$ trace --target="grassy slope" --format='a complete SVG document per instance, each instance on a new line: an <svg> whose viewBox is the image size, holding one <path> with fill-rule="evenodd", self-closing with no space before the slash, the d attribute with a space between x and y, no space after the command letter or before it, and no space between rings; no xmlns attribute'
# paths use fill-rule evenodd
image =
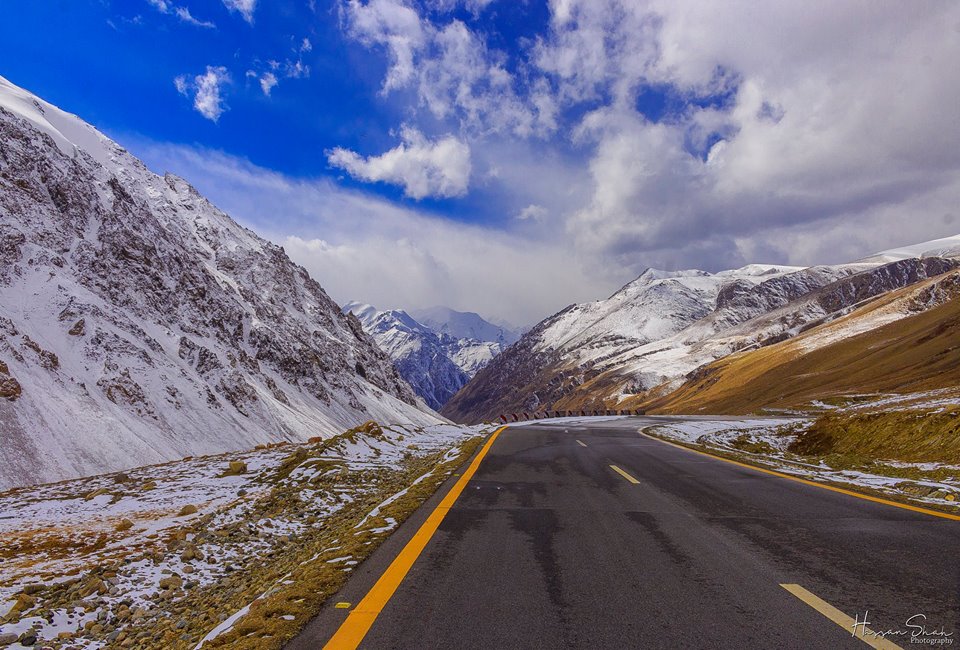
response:
<svg viewBox="0 0 960 650"><path fill-rule="evenodd" d="M849 338L841 339L809 352L803 352L802 342L825 332L849 325L897 302L905 305L923 298L923 293L936 283L955 292L960 275L953 273L891 294L837 321L813 329L793 339L753 351L732 355L707 366L677 390L662 398L625 405L646 407L651 412L676 413L747 414L766 408L798 407L819 400L860 393L920 391L960 385L960 297L923 312Z"/></svg>

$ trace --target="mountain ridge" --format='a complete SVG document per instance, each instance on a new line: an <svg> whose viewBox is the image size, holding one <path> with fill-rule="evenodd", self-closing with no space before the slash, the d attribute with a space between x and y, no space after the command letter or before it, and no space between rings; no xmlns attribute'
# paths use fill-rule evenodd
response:
<svg viewBox="0 0 960 650"><path fill-rule="evenodd" d="M604 300L572 305L536 325L520 341L486 367L440 411L456 421L486 421L502 413L547 408L615 408L618 404L637 401L633 396L666 394L679 386L687 375L701 366L747 347L767 345L794 336L805 327L842 314L864 300L957 268L960 259L922 255L927 248L943 251L942 239L901 249L917 253L888 262L876 261L801 268L770 265L753 265L712 274L696 270L666 273L648 270Z"/></svg>
<svg viewBox="0 0 960 650"><path fill-rule="evenodd" d="M343 306L343 311L357 317L367 333L371 335L393 360L400 373L429 406L439 409L484 366L503 349L501 329L486 323L490 327L480 328L471 317L464 328L448 327L438 330L421 322L405 310L380 310L368 304L352 301ZM484 333L499 340L480 340L469 337L457 337L451 331ZM455 314L464 314L445 308L439 308ZM465 316L481 318L475 314L466 312Z"/></svg>
<svg viewBox="0 0 960 650"><path fill-rule="evenodd" d="M275 245L240 226L175 175L155 175L127 151L78 119L0 78L0 334L1 383L8 398L0 400L0 421L5 443L0 450L0 487L67 478L202 454L237 450L280 441L332 435L369 419L425 425L443 420L423 404L354 317L343 315L321 286Z"/></svg>

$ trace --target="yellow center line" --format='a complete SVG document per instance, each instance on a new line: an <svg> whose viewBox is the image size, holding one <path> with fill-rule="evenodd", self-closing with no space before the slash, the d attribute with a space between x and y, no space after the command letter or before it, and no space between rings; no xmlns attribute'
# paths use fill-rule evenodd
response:
<svg viewBox="0 0 960 650"><path fill-rule="evenodd" d="M847 630L858 639L870 646L879 650L902 650L900 647L867 627L866 616L864 621L856 620L797 584L780 584L783 588L839 626Z"/></svg>
<svg viewBox="0 0 960 650"><path fill-rule="evenodd" d="M860 493L811 480L801 478L781 472L759 467L670 442L654 436L641 432L640 435L655 441L686 451L697 454L770 475L865 500L932 516L956 521L960 521L960 515L956 515L937 511Z"/></svg>
<svg viewBox="0 0 960 650"><path fill-rule="evenodd" d="M587 445L583 442L578 439L576 441L579 445L583 447L587 447Z"/></svg>
<svg viewBox="0 0 960 650"><path fill-rule="evenodd" d="M623 477L628 481L633 484L639 484L640 482L628 473L622 469L615 465L610 464L610 468L612 469Z"/></svg>
<svg viewBox="0 0 960 650"><path fill-rule="evenodd" d="M366 595L351 612L332 637L324 646L324 650L352 650L358 647L380 613L411 568L475 472L497 438L508 426L503 426L495 431L459 479L431 513Z"/></svg>

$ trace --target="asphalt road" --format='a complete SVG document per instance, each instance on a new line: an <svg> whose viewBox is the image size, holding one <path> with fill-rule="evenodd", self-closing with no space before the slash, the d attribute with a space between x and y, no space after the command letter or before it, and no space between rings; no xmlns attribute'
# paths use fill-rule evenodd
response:
<svg viewBox="0 0 960 650"><path fill-rule="evenodd" d="M865 648L864 641L780 585L793 583L851 617L868 618L872 631L918 631L906 622L923 623L927 632L951 632L952 648L960 645L960 523L841 494L720 461L641 436L637 429L654 421L638 417L618 420L511 427L501 433L464 490L373 623L359 647L376 649L481 648ZM287 648L323 648L350 612L332 607L335 602L358 603L439 502L449 484L412 516L357 572L347 585ZM901 647L918 647L905 635L886 637Z"/></svg>

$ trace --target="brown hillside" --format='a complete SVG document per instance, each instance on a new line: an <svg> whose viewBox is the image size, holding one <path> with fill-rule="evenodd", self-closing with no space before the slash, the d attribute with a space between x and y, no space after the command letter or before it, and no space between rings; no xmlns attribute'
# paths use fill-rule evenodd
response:
<svg viewBox="0 0 960 650"><path fill-rule="evenodd" d="M674 392L655 400L634 400L625 407L646 407L650 412L744 414L771 407L795 407L842 395L883 392L912 392L960 385L960 274L953 272L892 293L834 322L817 327L794 338L771 346L729 356L705 367ZM894 310L920 312L869 330L872 321ZM837 339L811 351L804 350L825 336ZM843 332L867 330L842 339ZM926 305L942 303L923 312Z"/></svg>

